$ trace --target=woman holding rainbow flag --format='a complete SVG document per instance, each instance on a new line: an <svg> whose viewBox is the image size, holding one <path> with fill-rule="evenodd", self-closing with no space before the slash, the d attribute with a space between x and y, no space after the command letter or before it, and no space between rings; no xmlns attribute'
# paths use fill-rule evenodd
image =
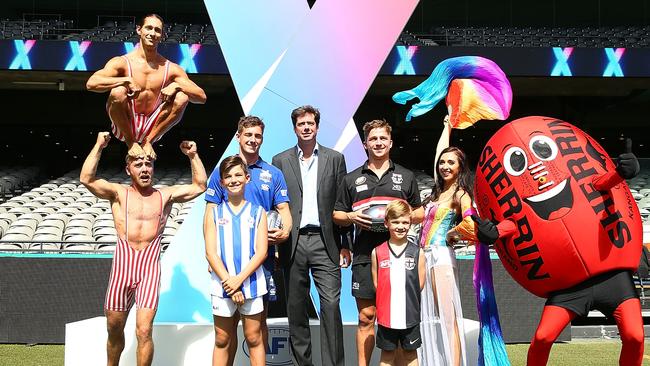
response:
<svg viewBox="0 0 650 366"><path fill-rule="evenodd" d="M472 202L472 183L464 152L456 147L448 147L451 128L467 128L482 119L506 119L509 115L512 99L511 87L504 73L494 62L481 57L465 56L445 60L438 65L427 80L413 89L394 94L393 100L401 104L417 97L420 101L412 106L406 117L406 121L430 111L441 99L446 98L448 114L445 118L442 135L437 145L434 170L436 178L430 197L424 201L425 215L421 230L420 244L425 252L427 273L425 287L422 294L421 322L422 346L418 351L419 363L427 365L465 365L469 363L465 350L463 320L458 283L457 269L453 245L460 239L473 243L477 242L474 224L471 215L475 213ZM474 278L481 329L479 340L479 365L509 365L501 333L492 283L491 266L487 245L477 244Z"/></svg>

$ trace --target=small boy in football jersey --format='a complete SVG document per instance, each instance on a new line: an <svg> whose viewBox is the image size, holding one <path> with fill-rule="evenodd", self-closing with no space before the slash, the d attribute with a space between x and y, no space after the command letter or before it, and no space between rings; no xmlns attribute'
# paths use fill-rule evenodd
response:
<svg viewBox="0 0 650 366"><path fill-rule="evenodd" d="M241 316L243 330L248 346L251 365L265 365L266 354L261 329L262 313L264 309L263 295L267 293L267 287L262 265L267 255L267 216L263 208L244 199L244 189L250 178L246 165L240 157L236 155L224 159L219 167L221 184L227 191L228 199L212 209L205 217L204 232L207 259L211 267L212 285L211 292L215 333L215 344L213 354L213 365L233 365L236 350L237 326Z"/></svg>
<svg viewBox="0 0 650 366"><path fill-rule="evenodd" d="M378 246L371 253L373 282L376 289L376 304L378 329L376 339L376 346L382 350L381 354L380 365L418 365L417 350L421 345L420 326L420 295L425 279L425 260L424 255L417 244L408 241L407 234L411 225L411 207L405 201L396 200L389 203L386 208L384 222L390 234L389 240ZM397 353L398 347L403 350Z"/></svg>

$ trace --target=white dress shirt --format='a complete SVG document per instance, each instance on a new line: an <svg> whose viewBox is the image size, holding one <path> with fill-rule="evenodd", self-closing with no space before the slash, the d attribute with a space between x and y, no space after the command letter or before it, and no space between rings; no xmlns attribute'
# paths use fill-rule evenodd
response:
<svg viewBox="0 0 650 366"><path fill-rule="evenodd" d="M317 193L317 185L318 155L319 147L317 143L309 160L304 159L304 154L300 147L296 145L300 167L303 191L302 204L302 212L300 224L299 228L304 228L308 226L312 226L319 227L320 225L318 210Z"/></svg>

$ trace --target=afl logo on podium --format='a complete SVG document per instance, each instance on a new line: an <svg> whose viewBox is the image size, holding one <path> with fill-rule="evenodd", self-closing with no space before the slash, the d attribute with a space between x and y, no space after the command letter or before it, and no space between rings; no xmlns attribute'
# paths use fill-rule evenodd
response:
<svg viewBox="0 0 650 366"><path fill-rule="evenodd" d="M266 357L266 365L292 365L292 361L290 352L289 335L289 329L286 327L275 327L271 325L269 328L269 335L268 340L269 342ZM242 341L242 348L246 356L250 358L249 351L246 341Z"/></svg>

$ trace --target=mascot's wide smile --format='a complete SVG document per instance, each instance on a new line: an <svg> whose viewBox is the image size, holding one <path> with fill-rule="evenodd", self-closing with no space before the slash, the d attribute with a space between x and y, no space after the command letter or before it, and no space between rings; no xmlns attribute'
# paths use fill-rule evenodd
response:
<svg viewBox="0 0 650 366"><path fill-rule="evenodd" d="M552 220L561 218L570 212L573 205L573 196L570 181L571 178L567 178L552 188L544 192L524 199L524 200L540 218L547 220Z"/></svg>
<svg viewBox="0 0 650 366"><path fill-rule="evenodd" d="M567 289L599 274L616 270L635 270L638 266L642 246L643 226L636 207L628 188L615 163L596 140L568 122L541 116L531 116L515 120L505 125L492 136L481 153L475 175L475 196L479 213L489 218L500 218L498 230L499 240L495 248L511 276L528 291L540 297L548 297L556 291Z"/></svg>

